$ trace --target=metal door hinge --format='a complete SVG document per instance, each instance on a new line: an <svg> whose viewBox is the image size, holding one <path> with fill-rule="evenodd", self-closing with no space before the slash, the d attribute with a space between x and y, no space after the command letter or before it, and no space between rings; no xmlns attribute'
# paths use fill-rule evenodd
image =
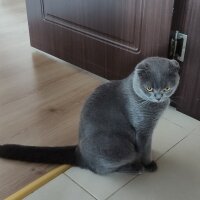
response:
<svg viewBox="0 0 200 200"><path fill-rule="evenodd" d="M173 33L170 41L170 50L169 57L175 59L176 59L182 62L184 61L185 52L186 48L187 39L187 35L179 32L180 31L177 31Z"/></svg>

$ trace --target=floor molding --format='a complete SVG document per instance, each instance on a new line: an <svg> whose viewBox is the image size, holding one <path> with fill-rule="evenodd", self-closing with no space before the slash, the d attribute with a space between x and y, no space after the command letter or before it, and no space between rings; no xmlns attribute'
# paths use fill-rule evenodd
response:
<svg viewBox="0 0 200 200"><path fill-rule="evenodd" d="M71 167L69 166L71 165L62 165L58 167L57 167L34 181L31 183L27 185L15 193L6 198L5 200L21 200L27 196L41 187L56 177L64 172Z"/></svg>

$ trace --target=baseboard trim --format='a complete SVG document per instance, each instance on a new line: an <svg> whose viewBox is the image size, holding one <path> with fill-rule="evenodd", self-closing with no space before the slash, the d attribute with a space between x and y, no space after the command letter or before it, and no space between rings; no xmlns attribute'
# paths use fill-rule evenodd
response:
<svg viewBox="0 0 200 200"><path fill-rule="evenodd" d="M56 177L64 172L71 167L69 166L71 165L62 165L50 171L44 175L40 177L31 183L27 185L15 193L6 198L5 200L21 200L30 194L44 185Z"/></svg>

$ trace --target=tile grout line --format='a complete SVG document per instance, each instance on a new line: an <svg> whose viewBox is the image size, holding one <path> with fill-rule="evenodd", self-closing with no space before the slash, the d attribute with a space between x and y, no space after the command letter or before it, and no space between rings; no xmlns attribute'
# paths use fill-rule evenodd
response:
<svg viewBox="0 0 200 200"><path fill-rule="evenodd" d="M120 190L123 188L132 181L136 179L136 178L140 176L141 175L136 175L123 185L111 194L106 198L103 200L107 200L115 194ZM163 156L178 144L189 136L194 129L193 130L189 132L189 134L184 137L179 141L176 143L164 153L156 159L156 161L163 157ZM63 174L69 178L71 179L69 180L71 180L85 191L88 193L97 200L99 200L95 197L88 191L84 188L78 183L69 176L67 174L63 173Z"/></svg>
<svg viewBox="0 0 200 200"><path fill-rule="evenodd" d="M172 123L173 124L178 126L179 127L184 129L185 131L185 129L190 132L197 128L199 125L198 123L191 131L191 129L189 130L181 125L173 121L172 121L169 119L163 116L160 118L167 120L167 121ZM195 118L195 120L196 120L196 119Z"/></svg>
<svg viewBox="0 0 200 200"><path fill-rule="evenodd" d="M171 147L165 152L156 159L157 162L159 160L172 149L184 140L191 135L189 134L185 136Z"/></svg>
<svg viewBox="0 0 200 200"><path fill-rule="evenodd" d="M192 134L196 129L199 125L195 126L192 130L189 131L187 135L186 135L180 140L171 147L165 152L156 159L156 161L163 157L163 156L176 146L181 142L187 138L192 135ZM185 127L180 127L183 128Z"/></svg>
<svg viewBox="0 0 200 200"><path fill-rule="evenodd" d="M194 130L198 127L198 125L196 126L191 130L190 129L189 133L176 143L170 148L156 159L157 162L159 160L172 149L176 146L181 142L190 136ZM103 200L108 200L110 198L119 191L123 188L128 184L134 180L138 177L142 175L138 175L138 174L132 178L127 182L111 194ZM99 200L96 197L84 188L78 183L69 176L64 173L64 175L65 175L76 184L89 194L94 198L97 200ZM171 121L166 118L163 118L170 122L184 129L184 127L180 126L181 125L175 123Z"/></svg>
<svg viewBox="0 0 200 200"><path fill-rule="evenodd" d="M156 161L157 161L170 151L170 150L176 146L181 142L191 135L194 130L198 127L198 125L190 131L189 132L189 133L176 143L170 148L156 159ZM125 184L120 188L114 192L109 196L104 200L107 200L115 194L120 190L126 186L128 184L135 179L141 175L137 175L134 177ZM179 126L181 128L185 128L175 123L174 124ZM171 121L166 119L168 121L172 123Z"/></svg>
<svg viewBox="0 0 200 200"><path fill-rule="evenodd" d="M114 194L117 192L129 183L133 180L139 176L141 175L137 174L136 175L129 180L129 181L124 184L119 188L107 197L104 199L102 200L107 200L109 198ZM74 180L69 176L68 175L64 173L64 175L65 175L69 178L76 184L82 188L82 189L88 193L97 200L101 200L99 199L92 194L84 188L82 187L84 186L82 186Z"/></svg>
<svg viewBox="0 0 200 200"><path fill-rule="evenodd" d="M136 175L123 185L111 194L105 199L103 200L107 200L119 191L132 181L138 177L142 175L136 174L138 175Z"/></svg>
<svg viewBox="0 0 200 200"><path fill-rule="evenodd" d="M69 176L66 174L64 173L66 172L62 173L74 183L82 189L88 194L96 200L98 200L95 196L88 191L82 186Z"/></svg>
<svg viewBox="0 0 200 200"><path fill-rule="evenodd" d="M128 184L135 179L141 175L137 175L134 177L125 184L120 188L114 192L104 200L107 200L112 196L117 193L117 192L123 188ZM189 136L188 134L187 136L186 136L179 141L164 153L156 159L156 161L160 159L162 157L174 147L183 140Z"/></svg>
<svg viewBox="0 0 200 200"><path fill-rule="evenodd" d="M165 117L162 117L162 118L175 125L181 128L186 129L184 127L177 123L176 123Z"/></svg>

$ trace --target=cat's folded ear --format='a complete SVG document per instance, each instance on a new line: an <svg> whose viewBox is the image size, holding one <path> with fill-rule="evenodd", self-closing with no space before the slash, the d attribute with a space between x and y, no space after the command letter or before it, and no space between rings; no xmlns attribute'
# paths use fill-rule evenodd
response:
<svg viewBox="0 0 200 200"><path fill-rule="evenodd" d="M180 68L180 66L178 62L179 61L177 61L173 59L171 61L170 59L171 66L170 64L171 68L172 71L177 71L178 72Z"/></svg>
<svg viewBox="0 0 200 200"><path fill-rule="evenodd" d="M147 78L149 71L149 67L147 63L143 61L144 62L140 62L139 65L138 63L135 69L137 73L140 78Z"/></svg>
<svg viewBox="0 0 200 200"><path fill-rule="evenodd" d="M148 70L149 67L148 66L146 62L143 61L139 63L136 65L136 70Z"/></svg>

